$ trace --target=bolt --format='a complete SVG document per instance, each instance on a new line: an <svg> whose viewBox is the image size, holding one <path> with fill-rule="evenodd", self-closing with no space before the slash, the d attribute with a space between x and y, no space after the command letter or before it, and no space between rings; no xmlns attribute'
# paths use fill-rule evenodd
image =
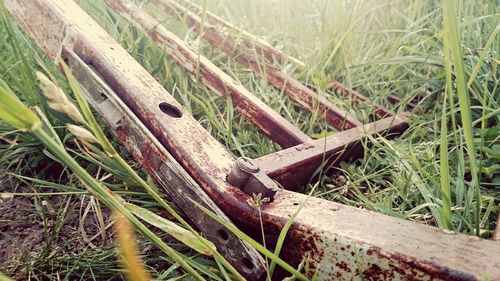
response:
<svg viewBox="0 0 500 281"><path fill-rule="evenodd" d="M250 173L254 173L259 172L260 169L259 168L253 161L253 160L247 157L239 157L236 161L238 168L245 172Z"/></svg>
<svg viewBox="0 0 500 281"><path fill-rule="evenodd" d="M227 182L237 187L242 188L245 186L249 179L251 174L255 174L260 170L258 166L254 163L253 163L252 159L245 157L240 157L236 160L236 164L232 168L227 178Z"/></svg>

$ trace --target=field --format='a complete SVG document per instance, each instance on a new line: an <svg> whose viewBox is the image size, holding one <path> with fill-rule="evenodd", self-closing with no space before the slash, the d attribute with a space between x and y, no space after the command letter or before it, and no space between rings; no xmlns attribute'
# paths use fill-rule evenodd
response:
<svg viewBox="0 0 500 281"><path fill-rule="evenodd" d="M488 239L492 238L500 211L500 3L496 0L455 1L363 0L326 1L273 0L198 0L199 5L304 62L304 68L290 62L280 67L289 75L305 83L363 122L371 122L370 106L356 104L329 91L334 79L368 96L371 101L397 112L405 112L409 104L416 104L407 132L397 138L371 137L364 145L365 155L355 163L344 163L321 172L321 176L303 188L303 193L396 217ZM87 187L95 183L111 190L130 203L155 212L173 220L177 217L162 210L169 201L159 200L156 192L143 187L152 185L140 168L107 130L99 140L103 150L87 144L79 134L64 125L76 119L52 109L38 82L36 70L54 76L65 93L75 92L75 88L39 50L2 8L2 22L0 29L0 75L2 92L8 87L28 106L37 106L45 131L59 138L69 157L65 158L46 145L37 133L27 133L1 115L7 109L0 107L0 134L0 271L14 279L53 280L120 280L125 277L113 239L113 219L109 206L118 203L90 195ZM206 129L235 155L255 158L281 149L241 116L227 100L222 99L197 80L191 78L141 31L110 10L103 1L77 0L79 4L181 103ZM194 49L206 57L308 135L316 139L337 132L317 114L300 109L292 100L225 54L213 48L184 23L156 9L147 1L135 1ZM184 257L190 257L192 267L206 277L224 280L223 261L207 258L160 231L139 235L139 251L151 275L159 280L176 280L193 276L174 256L162 255L155 238L160 238ZM107 139L124 161L109 156L102 139ZM389 95L396 95L400 100L396 105L386 101ZM87 121L89 112L78 101L78 107ZM81 182L84 170L93 178Z"/></svg>

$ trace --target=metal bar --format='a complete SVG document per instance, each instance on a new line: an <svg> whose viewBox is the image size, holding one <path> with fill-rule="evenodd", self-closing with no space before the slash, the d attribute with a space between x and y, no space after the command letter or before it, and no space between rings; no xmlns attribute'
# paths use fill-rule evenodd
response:
<svg viewBox="0 0 500 281"><path fill-rule="evenodd" d="M358 157L363 150L360 143L364 136L370 135L395 134L401 134L407 127L408 113L401 113L360 127L336 133L323 139L319 139L261 157L255 160L256 164L269 176L288 189L295 189L309 182L318 168L324 165L332 165L346 159L356 153Z"/></svg>
<svg viewBox="0 0 500 281"><path fill-rule="evenodd" d="M332 104L324 97L315 92L295 79L289 76L277 68L268 64L263 60L260 61L252 55L252 51L239 43L229 34L223 34L214 26L209 23L202 24L201 20L198 16L182 6L170 0L152 0L152 3L160 7L167 12L182 20L185 15L187 20L187 24L197 32L212 45L228 54L233 55L238 62L258 74L266 77L268 82L278 90L282 90L293 99L307 109L317 112L326 119L326 121L338 130L344 130L363 125L362 123L345 111Z"/></svg>
<svg viewBox="0 0 500 281"><path fill-rule="evenodd" d="M311 140L309 137L253 95L240 84L234 80L206 58L197 54L188 47L186 43L169 31L156 20L140 9L129 1L123 0L107 0L108 5L129 21L146 31L150 38L157 44L192 76L200 78L203 83L220 96L224 97L230 95L233 103L241 113L245 115L249 121L255 124L268 136L281 146L285 148L297 145Z"/></svg>
<svg viewBox="0 0 500 281"><path fill-rule="evenodd" d="M203 9L203 8L188 0L174 0L180 4L187 8L201 17L204 16L204 19L214 26L222 27L233 33L239 34L239 38L246 47L252 50L256 50L258 54L262 55L272 63L284 64L290 62L301 67L305 67L305 64L297 58L291 56L272 46L267 42L231 24L223 19L212 13Z"/></svg>
<svg viewBox="0 0 500 281"><path fill-rule="evenodd" d="M238 268L245 277L253 279L257 278L264 273L264 266L263 261L258 252L231 232L206 215L191 202L195 201L208 208L226 221L230 222L229 218L225 215L202 189L176 161L141 122L95 72L92 68L85 63L74 53L67 53L63 55L83 89L87 99L92 106L103 119L121 143L125 145L130 152L152 178L186 214L189 214L189 218L208 239L214 242L221 254L227 258L229 262ZM256 266L251 268L247 267L248 263Z"/></svg>
<svg viewBox="0 0 500 281"><path fill-rule="evenodd" d="M349 89L339 82L334 81L331 88L334 93L338 95L350 98L355 102L359 104L365 103L369 103L373 109L373 113L379 118L383 118L395 115L394 112L384 107L374 103L370 102L368 98L356 91Z"/></svg>
<svg viewBox="0 0 500 281"><path fill-rule="evenodd" d="M500 243L455 233L447 232L434 228L284 190L280 190L276 193L274 201L262 206L262 221L266 235L273 240L301 203L305 206L291 225L281 256L294 265L307 258L310 267L308 274L315 274L317 280L349 280L353 278L377 279L482 280L486 278L493 280L500 278ZM134 113L137 117L225 213L242 226L260 231L260 221L259 212L245 201L251 198L242 191L226 183L226 177L236 160L190 116L183 113L179 104L153 78L86 14L73 1L61 0L4 0L8 10L49 57L56 62L60 59L62 50L73 51L88 65L92 67Z"/></svg>

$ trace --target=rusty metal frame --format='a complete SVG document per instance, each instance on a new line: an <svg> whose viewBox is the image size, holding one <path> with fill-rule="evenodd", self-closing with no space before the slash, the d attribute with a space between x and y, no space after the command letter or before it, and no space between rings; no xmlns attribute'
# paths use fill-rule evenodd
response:
<svg viewBox="0 0 500 281"><path fill-rule="evenodd" d="M305 206L295 219L287 235L282 255L287 261L295 265L306 259L310 262L310 275L314 274L320 280L363 278L371 279L482 280L486 278L495 280L500 278L499 243L456 233L446 232L435 228L406 221L281 189L276 192L273 201L262 206L262 218L265 232L271 244L301 203ZM238 225L250 231L259 229L260 221L259 212L246 201L251 197L226 181L226 177L234 166L236 159L201 127L192 116L183 112L182 108L168 92L79 7L71 0L5 0L6 8L51 60L57 62L61 59L71 60L72 53L99 77L118 97L128 110L126 114L140 122L152 143L157 143L161 154L168 153L172 157L158 158L167 162L172 172L186 171L196 184ZM373 123L346 131L345 139L337 138L339 148L357 143L363 135L389 130L391 126L380 126L390 118L377 121L378 127ZM148 165L151 150L134 147L140 139L130 139L123 141L149 172L154 174L160 167ZM115 123L114 113L102 109L102 117ZM390 116L395 123L404 125L404 116ZM297 151L307 151L309 146L305 143L291 148ZM160 182L164 188L172 188L166 179ZM120 139L119 126L111 126ZM101 90L91 87L90 92ZM335 144L335 134L330 140ZM127 131L122 131L121 135L127 135ZM88 99L94 100L99 97L95 96Z"/></svg>
<svg viewBox="0 0 500 281"><path fill-rule="evenodd" d="M222 32L221 27L212 25L210 22L203 23L202 19L187 8L171 0L152 0L152 2L166 12L182 20L185 18L187 25L197 32L213 46L234 57L237 62L253 71L257 75L265 76L268 83L277 89L284 92L302 106L312 111L317 112L321 116L325 118L328 123L338 130L344 130L354 128L363 124L344 110L331 103L322 95L314 91L299 81L291 77L276 67L266 62L266 60L254 55L254 51L247 46L238 42L236 38L227 33Z"/></svg>
<svg viewBox="0 0 500 281"><path fill-rule="evenodd" d="M331 159L334 165L352 154L346 153L340 153L347 150L360 151L359 146L353 149L355 143L359 144L359 137L364 129L354 130L348 130L323 140L313 141L298 129L286 121L281 121L282 127L273 126L269 127L269 116L277 116L284 119L269 108L263 105L258 108L252 107L248 100L255 101L255 97L243 87L238 87L237 83L203 56L194 52L179 38L169 31L158 21L128 0L105 0L112 9L137 27L145 31L153 41L190 74L200 78L202 82L221 96L233 95L233 101L238 108L249 117L248 119L263 130L270 137L286 148L292 146L293 142L297 142L295 148L265 156L257 160L264 172L279 182L287 189L296 189L309 181L323 158ZM373 105L374 112L381 118L389 117L385 120L371 124L372 128L379 128L369 132L373 134L388 131L392 133L402 132L406 127L406 119L405 114L400 114L394 119L395 113L378 105ZM357 102L368 102L367 98L356 92L348 90L338 82L334 89L345 96L350 95L357 98ZM260 190L266 194L275 194L274 188L249 188L249 190ZM291 138L289 134L282 134L285 132L299 132L303 134L298 137L299 133L295 133ZM213 16L209 16L209 22L220 22L214 20ZM339 155L334 158L330 157L335 153ZM296 129L282 130L283 127ZM199 73L194 73L196 68ZM258 104L258 100L252 104ZM228 22L223 25L228 26ZM234 37L229 39L234 41ZM239 102L242 98L244 102Z"/></svg>
<svg viewBox="0 0 500 281"><path fill-rule="evenodd" d="M174 2L200 17L203 16L205 20L214 26L218 32L227 37L233 34L239 34L238 38L244 46L253 51L254 56L264 57L269 63L274 64L282 65L290 63L301 68L305 68L305 63L294 57L284 53L280 50L274 47L267 42L235 26L212 13L202 8L189 0L167 0L163 6L168 5ZM334 94L350 98L356 103L364 103L369 102L367 97L345 86L339 82L334 80L330 89ZM370 103L374 110L374 114L381 119L388 116L394 115L394 112L380 105ZM389 95L386 100L393 105L399 103L400 99L394 95ZM409 103L406 109L411 111L415 108L415 104ZM182 10L176 9L180 16L185 14ZM158 2L163 0L154 0ZM236 40L233 36L232 40Z"/></svg>
<svg viewBox="0 0 500 281"><path fill-rule="evenodd" d="M289 150L269 155L258 160L261 163L265 163L269 160L279 159L280 174L264 164L263 169L268 175L272 176L284 186L289 189L295 189L309 181L317 168L323 157L330 158L332 153L349 149L348 145L339 140L349 139L344 136L350 136L350 147L363 131L357 130L349 130L344 134L339 134L327 139L314 142L297 128L285 121L280 122L286 130L276 130L281 128L274 126L269 127L269 116L277 116L283 120L283 118L269 108L262 106L256 109L248 100L257 100L247 90L233 80L204 57L190 49L182 40L170 32L158 21L128 0L106 0L107 4L116 12L139 28L145 31L153 41L190 74L199 78L204 84L208 86L221 96L230 95L234 97L233 101L243 113L247 113L248 119L259 127L270 137L285 148L305 143L308 148L301 152L291 154ZM391 128L391 132L402 132L405 128L404 124L406 120L401 113L397 118L389 118L383 122L374 123L374 128L379 127L381 129L370 133L381 133ZM374 105L375 112L382 117L395 116L393 112L380 106ZM338 157L332 158L338 162L348 156L348 153L339 153ZM366 102L366 98L355 92L349 91L350 93ZM282 132L299 132L303 134L296 133L291 136ZM272 193L271 189L263 189L263 193ZM299 146L291 151L302 150L303 146ZM344 91L348 91L339 84L338 89ZM307 166L303 163L316 163ZM273 160L269 166L275 166ZM290 154L295 157L285 157ZM379 123L385 124L382 127ZM285 173L290 175L285 177Z"/></svg>
<svg viewBox="0 0 500 281"><path fill-rule="evenodd" d="M206 58L196 53L188 47L186 43L169 31L157 21L131 2L116 0L107 0L106 2L117 12L124 17L147 32L151 39L161 47L166 53L189 73L193 77L199 77L202 83L208 87L220 96L224 97L230 95L234 106L253 123L259 127L264 133L281 146L286 148L300 144L311 140L308 136L277 113L244 88L241 84L237 82Z"/></svg>
<svg viewBox="0 0 500 281"><path fill-rule="evenodd" d="M408 115L404 112L366 125L337 133L322 139L315 140L298 146L282 150L256 159L256 163L272 178L288 189L295 189L308 183L315 173L320 163L326 163L329 165L333 165L350 157L361 156L358 154L364 150L360 147L363 136L371 135L375 136L380 135L390 136L391 135L398 135L407 128Z"/></svg>

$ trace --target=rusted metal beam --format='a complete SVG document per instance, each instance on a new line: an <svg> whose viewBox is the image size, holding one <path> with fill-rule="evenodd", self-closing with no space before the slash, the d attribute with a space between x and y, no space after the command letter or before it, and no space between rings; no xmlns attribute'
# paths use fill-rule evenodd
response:
<svg viewBox="0 0 500 281"><path fill-rule="evenodd" d="M258 126L264 133L281 146L285 148L297 145L311 140L308 136L253 95L241 85L203 56L196 54L186 43L169 31L157 21L128 0L107 0L108 5L125 18L148 33L150 38L164 50L173 59L189 73L193 77L199 77L203 83L220 96L225 97L230 94L233 103L240 112L247 117L247 119Z"/></svg>
<svg viewBox="0 0 500 281"><path fill-rule="evenodd" d="M289 262L295 265L306 258L310 266L309 274L315 274L317 280L350 280L354 278L396 280L400 279L447 280L494 280L500 278L500 262L498 258L500 243L455 233L445 232L436 228L417 224L280 189L276 194L274 201L262 206L262 219L265 233L273 241L301 203L305 205L294 221L287 235L282 256ZM182 111L182 107L153 78L86 14L73 1L61 0L4 0L6 7L47 55L54 61L58 61L62 54L73 52L99 75L154 136L224 212L241 225L259 231L260 225L260 213L246 202L250 197L239 189L227 183L226 178L236 160L190 116Z"/></svg>
<svg viewBox="0 0 500 281"><path fill-rule="evenodd" d="M204 11L203 8L188 0L174 0L180 4L187 8L201 17L203 15L205 20L211 24L226 29L223 32L238 34L238 37L247 48L254 50L260 55L264 57L273 63L285 64L289 62L304 68L305 64L297 58L291 56L272 46L267 42L235 26L214 14L208 11Z"/></svg>
<svg viewBox="0 0 500 281"><path fill-rule="evenodd" d="M297 80L289 76L277 68L269 64L264 60L260 60L251 54L253 51L241 44L239 44L235 38L229 34L221 32L217 27L207 23L202 24L200 17L181 5L171 0L152 0L152 3L160 7L167 12L182 20L186 16L186 23L197 32L212 45L230 55L234 55L237 62L249 68L255 73L266 77L267 81L278 90L282 90L293 99L304 107L312 111L317 112L330 124L338 130L344 130L363 125L362 123L345 111L334 105L323 96L315 92Z"/></svg>
<svg viewBox="0 0 500 281"><path fill-rule="evenodd" d="M408 113L402 113L359 127L336 133L323 139L319 139L261 157L255 160L256 164L269 176L277 181L286 188L294 189L303 185L309 182L317 169L325 164L332 165L346 159L354 153L359 155L362 151L361 142L364 136L371 135L376 135L401 134L407 127L408 117Z"/></svg>
<svg viewBox="0 0 500 281"><path fill-rule="evenodd" d="M142 123L118 97L90 66L81 60L76 54L64 52L63 56L72 70L74 75L81 85L88 101L106 123L121 143L125 145L130 152L152 178L160 188L166 192L176 205L180 207L184 213L189 214L189 218L207 238L215 243L219 252L227 258L229 262L238 268L245 277L252 279L260 277L264 272L263 261L258 252L227 229L206 215L191 202L196 202L206 207L231 224L230 220L221 210L158 141ZM248 267L248 263L254 265L252 268Z"/></svg>
<svg viewBox="0 0 500 281"><path fill-rule="evenodd" d="M305 68L305 63L298 59L284 53L280 50L272 46L264 40L253 35L235 26L212 13L205 10L191 1L189 0L173 0L201 17L203 16L205 20L216 27L223 28L222 32L239 34L238 39L243 41L241 42L251 50L255 50L257 54L266 58L271 63L277 63L281 65L290 62L302 69ZM339 82L334 80L331 89L338 95L351 98L355 103L367 103L368 98L359 93L346 87ZM377 117L382 118L394 115L394 112L380 105L370 103Z"/></svg>

